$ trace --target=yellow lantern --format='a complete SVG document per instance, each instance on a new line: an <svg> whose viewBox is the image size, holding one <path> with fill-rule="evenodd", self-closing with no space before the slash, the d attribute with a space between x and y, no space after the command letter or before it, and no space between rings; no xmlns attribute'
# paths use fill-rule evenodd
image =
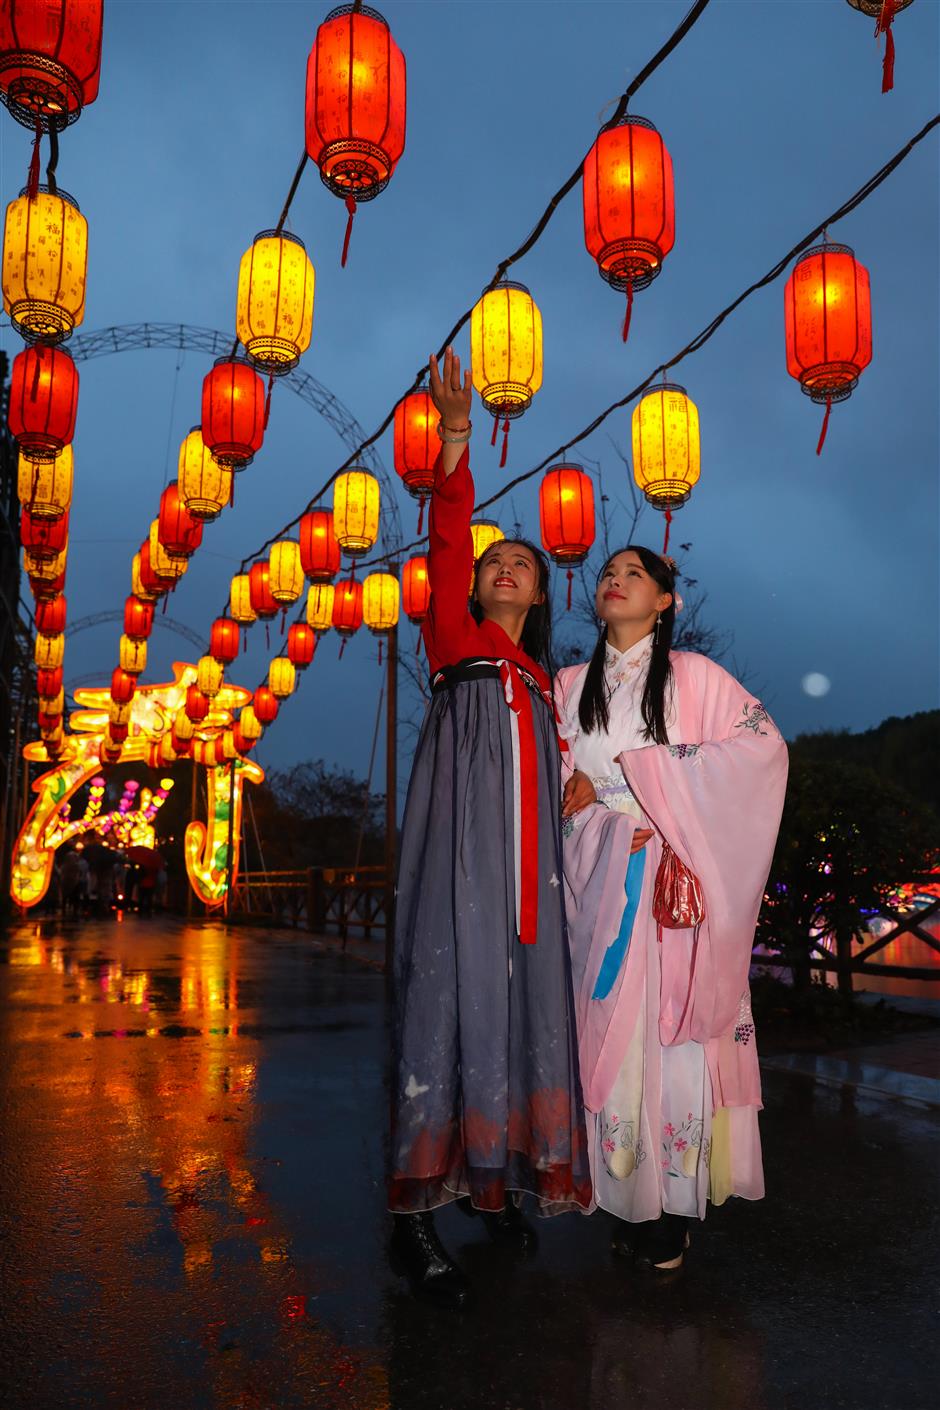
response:
<svg viewBox="0 0 940 1410"><path fill-rule="evenodd" d="M363 622L373 634L389 633L398 623L400 594L398 580L393 574L377 572L368 575L363 582Z"/></svg>
<svg viewBox="0 0 940 1410"><path fill-rule="evenodd" d="M177 761L178 756L173 746L172 737L170 732L166 732L161 738L159 742L159 759L162 764L171 764Z"/></svg>
<svg viewBox="0 0 940 1410"><path fill-rule="evenodd" d="M265 231L260 233L242 257L238 280L236 330L250 360L263 372L273 375L284 375L293 369L310 343L313 317L315 273L302 241L297 237L285 232Z"/></svg>
<svg viewBox="0 0 940 1410"><path fill-rule="evenodd" d="M217 737L217 748L219 757L226 762L232 762L238 755L238 751L235 744L233 731L230 727L220 733Z"/></svg>
<svg viewBox="0 0 940 1410"><path fill-rule="evenodd" d="M34 647L34 659L37 667L47 670L55 670L62 666L64 658L64 635L60 633L53 635L45 635L41 633L36 636Z"/></svg>
<svg viewBox="0 0 940 1410"><path fill-rule="evenodd" d="M23 564L24 572L32 579L42 582L53 582L65 572L67 563L67 548L63 550L53 558L37 557L35 553L27 548L23 550Z"/></svg>
<svg viewBox="0 0 940 1410"><path fill-rule="evenodd" d="M351 557L364 556L372 547L378 535L380 503L380 492L378 480L362 468L354 468L338 476L334 484L333 503L334 527L336 538L342 550Z"/></svg>
<svg viewBox="0 0 940 1410"><path fill-rule="evenodd" d="M151 592L144 586L141 576L140 553L138 552L133 556L131 579L133 595L146 602L153 602L157 600L158 594Z"/></svg>
<svg viewBox="0 0 940 1410"><path fill-rule="evenodd" d="M21 505L30 512L33 518L56 520L69 508L72 500L74 458L71 444L65 446L53 461L40 463L29 461L21 452L18 463L18 495Z"/></svg>
<svg viewBox="0 0 940 1410"><path fill-rule="evenodd" d="M473 557L476 562L491 545L504 539L505 535L499 525L493 521L483 519L471 522L470 529L473 548Z"/></svg>
<svg viewBox="0 0 940 1410"><path fill-rule="evenodd" d="M700 475L700 443L698 410L682 386L665 383L644 396L634 410L632 418L632 441L635 481L652 507L668 512L680 508L687 500Z"/></svg>
<svg viewBox="0 0 940 1410"><path fill-rule="evenodd" d="M242 626L248 626L257 620L257 615L251 604L250 593L250 580L248 574L236 574L231 580L229 604L231 617Z"/></svg>
<svg viewBox="0 0 940 1410"><path fill-rule="evenodd" d="M185 708L179 709L174 717L172 728L179 740L183 741L192 739L195 733L195 724L186 713Z"/></svg>
<svg viewBox="0 0 940 1410"><path fill-rule="evenodd" d="M170 555L159 540L159 520L155 519L151 524L149 534L150 565L153 572L159 577L169 579L180 579L185 573L189 565L189 559Z"/></svg>
<svg viewBox="0 0 940 1410"><path fill-rule="evenodd" d="M239 726L244 739L251 741L259 739L263 732L263 727L256 714L252 705L248 704L242 708L239 718Z"/></svg>
<svg viewBox="0 0 940 1410"><path fill-rule="evenodd" d="M484 292L471 313L471 361L474 384L487 410L497 419L505 418L502 466L505 462L509 421L524 414L541 385L543 373L542 323L540 312L526 286L511 281L503 281Z"/></svg>
<svg viewBox="0 0 940 1410"><path fill-rule="evenodd" d="M268 685L273 695L279 700L285 699L294 691L296 684L296 672L293 663L286 657L277 657L272 660L269 668Z"/></svg>
<svg viewBox="0 0 940 1410"><path fill-rule="evenodd" d="M87 253L87 223L73 199L62 191L52 193L42 186L31 200L24 192L7 207L2 256L2 287L4 308L18 332L28 343L38 340L55 344L67 339L84 318Z"/></svg>
<svg viewBox="0 0 940 1410"><path fill-rule="evenodd" d="M319 635L331 630L335 589L333 583L317 583L309 587L307 596L306 617L307 624Z"/></svg>
<svg viewBox="0 0 940 1410"><path fill-rule="evenodd" d="M132 709L132 702L121 703L111 699L108 705L108 715L110 724L117 727L128 725L130 721Z"/></svg>
<svg viewBox="0 0 940 1410"><path fill-rule="evenodd" d="M50 757L60 749L64 742L64 728L60 721L52 730L40 730L41 737L46 747L46 750Z"/></svg>
<svg viewBox="0 0 940 1410"><path fill-rule="evenodd" d="M143 672L146 666L147 654L147 639L135 640L122 633L119 645L119 662L121 669L131 675L137 676Z"/></svg>
<svg viewBox="0 0 940 1410"><path fill-rule="evenodd" d="M200 691L210 700L218 694L222 686L224 669L222 663L209 655L203 655L197 663L197 676L196 683Z"/></svg>
<svg viewBox="0 0 940 1410"><path fill-rule="evenodd" d="M185 437L180 447L177 482L179 495L188 513L195 518L205 521L216 519L231 498L232 470L217 463L204 443L200 426L195 426Z"/></svg>
<svg viewBox="0 0 940 1410"><path fill-rule="evenodd" d="M301 562L299 543L293 540L284 540L277 543L272 547L269 559L269 588L271 595L280 605L285 606L294 603L299 597L306 581Z"/></svg>
<svg viewBox="0 0 940 1410"><path fill-rule="evenodd" d="M64 689L60 688L57 694L53 697L39 697L41 711L47 714L60 716L64 713L65 703Z"/></svg>

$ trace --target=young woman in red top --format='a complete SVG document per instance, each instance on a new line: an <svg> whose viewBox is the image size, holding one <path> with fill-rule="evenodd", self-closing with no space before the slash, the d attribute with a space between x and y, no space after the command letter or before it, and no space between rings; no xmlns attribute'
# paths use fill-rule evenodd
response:
<svg viewBox="0 0 940 1410"><path fill-rule="evenodd" d="M559 746L552 700L547 560L535 546L521 539L496 542L474 566L470 525L475 490L469 468L471 379L448 348L442 374L431 357L431 393L439 413L441 441L429 520L430 609L423 630L434 690L416 751L402 831L394 962L394 1030L393 1111L389 1205L396 1217L391 1256L416 1293L446 1306L463 1305L468 1282L436 1237L432 1210L457 1199L467 1213L481 1212L492 1238L526 1249L535 1239L518 1212L524 1194L534 1195L543 1214L589 1207L591 1190L583 1123L562 889Z"/></svg>

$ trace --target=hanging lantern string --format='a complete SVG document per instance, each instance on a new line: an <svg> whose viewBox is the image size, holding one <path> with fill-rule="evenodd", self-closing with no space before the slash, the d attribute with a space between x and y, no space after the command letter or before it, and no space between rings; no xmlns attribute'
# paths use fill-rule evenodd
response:
<svg viewBox="0 0 940 1410"><path fill-rule="evenodd" d="M35 133L28 171L27 184L27 198L32 201L38 193L40 166L40 146L43 133L42 119L37 112L35 119Z"/></svg>
<svg viewBox="0 0 940 1410"><path fill-rule="evenodd" d="M57 194L56 173L59 157L59 142L57 129L54 123L50 126L49 134L50 150L49 160L46 169L48 187L51 194Z"/></svg>
<svg viewBox="0 0 940 1410"><path fill-rule="evenodd" d="M634 295L632 279L628 279L626 287L626 308L624 321L622 331L622 340L625 344L628 339L632 317L633 301Z"/></svg>
<svg viewBox="0 0 940 1410"><path fill-rule="evenodd" d="M346 268L350 240L353 226L353 222L357 208L357 204L355 198L348 194L345 199L345 204L348 216L343 245L341 259L341 267Z"/></svg>
<svg viewBox="0 0 940 1410"><path fill-rule="evenodd" d="M493 418L493 425L491 439L491 446L495 448L497 441L498 430L499 424L499 415L495 414Z"/></svg>
<svg viewBox="0 0 940 1410"><path fill-rule="evenodd" d="M816 456L820 455L826 439L829 423L832 404L831 396L826 398L826 407L819 438L816 449Z"/></svg>
<svg viewBox="0 0 940 1410"><path fill-rule="evenodd" d="M665 532L662 553L666 554L668 550L669 544L671 523L673 518L671 509L665 510Z"/></svg>
<svg viewBox="0 0 940 1410"><path fill-rule="evenodd" d="M268 380L268 385L265 402L263 421L263 427L266 432L270 418L271 402L274 381L274 374L270 372Z"/></svg>

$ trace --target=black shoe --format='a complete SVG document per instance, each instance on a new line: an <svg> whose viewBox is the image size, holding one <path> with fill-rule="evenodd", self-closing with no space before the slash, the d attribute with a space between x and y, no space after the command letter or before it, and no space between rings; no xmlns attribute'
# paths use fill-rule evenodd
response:
<svg viewBox="0 0 940 1410"><path fill-rule="evenodd" d="M446 1252L435 1230L433 1216L429 1211L415 1214L394 1214L394 1229L389 1250L391 1266L396 1273L407 1278L413 1294L440 1307L458 1309L465 1306L469 1298L470 1286L467 1278Z"/></svg>
<svg viewBox="0 0 940 1410"><path fill-rule="evenodd" d="M676 1273L682 1265L685 1252L689 1246L688 1217L663 1212L659 1219L635 1225L629 1235L616 1234L612 1246L616 1254L623 1251L617 1248L618 1240L622 1245L631 1244L634 1264L637 1268L659 1274Z"/></svg>
<svg viewBox="0 0 940 1410"><path fill-rule="evenodd" d="M457 1201L462 1212L468 1216L482 1218L485 1227L491 1239L495 1244L512 1248L516 1251L526 1254L534 1253L538 1245L537 1234L524 1218L519 1207L510 1199L501 1211L484 1211L475 1209L469 1199L465 1197Z"/></svg>

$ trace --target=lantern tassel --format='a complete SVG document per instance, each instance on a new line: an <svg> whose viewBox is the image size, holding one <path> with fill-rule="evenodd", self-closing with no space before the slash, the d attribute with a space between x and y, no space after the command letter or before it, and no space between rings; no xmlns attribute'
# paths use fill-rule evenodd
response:
<svg viewBox="0 0 940 1410"><path fill-rule="evenodd" d="M168 594L164 592L162 602L161 614L165 615L167 611L168 598Z"/></svg>
<svg viewBox="0 0 940 1410"><path fill-rule="evenodd" d="M263 428L266 432L269 423L271 406L271 400L274 381L274 375L270 373L269 377L263 419Z"/></svg>
<svg viewBox="0 0 940 1410"><path fill-rule="evenodd" d="M280 629L282 636L285 630L287 611L287 607L285 604L282 608Z"/></svg>
<svg viewBox="0 0 940 1410"><path fill-rule="evenodd" d="M831 398L827 398L826 405L826 409L818 442L816 449L816 455L819 456L823 448L826 438L831 410Z"/></svg>
<svg viewBox="0 0 940 1410"><path fill-rule="evenodd" d="M629 280L626 287L626 308L622 331L622 340L625 344L628 340L631 323L633 303L633 285L632 280Z"/></svg>
<svg viewBox="0 0 940 1410"><path fill-rule="evenodd" d="M41 117L37 114L35 121L35 134L32 152L28 171L27 186L27 196L29 200L33 200L38 192L40 169L40 147L43 130Z"/></svg>
<svg viewBox="0 0 940 1410"><path fill-rule="evenodd" d="M507 462L508 444L508 440L510 428L510 421L507 417L504 422L503 431L503 441L501 455L499 464L499 468L505 468Z"/></svg>
<svg viewBox="0 0 940 1410"><path fill-rule="evenodd" d="M241 633L242 637L242 654L246 654L248 649L248 636L247 629L243 628Z"/></svg>
<svg viewBox="0 0 940 1410"><path fill-rule="evenodd" d="M566 610L570 612L572 605L572 596L573 572L570 566L567 570L567 601Z"/></svg>
<svg viewBox="0 0 940 1410"><path fill-rule="evenodd" d="M342 659L345 650L347 638L342 635L340 649L338 655L338 659Z"/></svg>
<svg viewBox="0 0 940 1410"><path fill-rule="evenodd" d="M666 554L669 546L670 530L672 519L672 513L670 509L665 510L665 532L662 553Z"/></svg>
<svg viewBox="0 0 940 1410"><path fill-rule="evenodd" d="M383 662L383 644L381 636L378 643L378 664L381 669Z"/></svg>
<svg viewBox="0 0 940 1410"><path fill-rule="evenodd" d="M270 650L270 636L269 623L267 620L265 623L266 645L266 649Z"/></svg>
<svg viewBox="0 0 940 1410"><path fill-rule="evenodd" d="M883 63L882 90L883 94L892 90L894 85L894 73L895 47L892 27L896 12L895 0L884 0L880 13L876 22L875 38L884 33L885 39L885 51Z"/></svg>
<svg viewBox="0 0 940 1410"><path fill-rule="evenodd" d="M357 205L354 197L347 195L345 202L348 217L345 234L341 258L341 268L346 267L353 222L356 213Z"/></svg>
<svg viewBox="0 0 940 1410"><path fill-rule="evenodd" d="M494 417L493 428L491 438L491 446L494 447L496 446L499 423L499 417L497 413Z"/></svg>
<svg viewBox="0 0 940 1410"><path fill-rule="evenodd" d="M417 527L417 534L421 536L423 531L426 497L422 495L419 500L419 513Z"/></svg>

